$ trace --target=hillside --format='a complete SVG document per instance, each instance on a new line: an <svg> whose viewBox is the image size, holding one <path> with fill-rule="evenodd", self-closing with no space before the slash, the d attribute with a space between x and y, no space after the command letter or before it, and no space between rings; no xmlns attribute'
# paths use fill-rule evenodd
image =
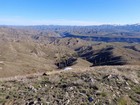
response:
<svg viewBox="0 0 140 105"><path fill-rule="evenodd" d="M138 43L129 43L111 42L113 43L99 42L89 41L83 40L79 38L71 38L54 37L50 37L46 35L40 35L41 30L30 29L31 27L27 29L26 30L26 26L24 30L22 27L15 28L7 27L1 27L0 30L0 45L1 43L0 50L0 70L1 72L0 77L5 77L19 75L24 75L32 73L49 71L53 71L58 70L58 68L64 69L66 66L79 67L101 66L108 65L140 65L140 44Z"/></svg>
<svg viewBox="0 0 140 105"><path fill-rule="evenodd" d="M4 38L0 39L1 46L0 47L0 70L1 72L0 77L20 75L28 74L32 73L50 71L57 70L58 63L59 64L61 64L61 68L62 68L70 64L65 64L65 57L67 56L72 57L69 59L71 63L74 62L71 58L75 57L77 58L77 59L74 65L70 65L75 67L76 66L80 67L85 66L87 67L92 66L115 65L139 65L140 63L140 44L120 43L99 43L95 42L91 43L87 42L87 41L76 38L56 38L52 40L52 39L47 37L46 39L38 40L37 41L30 38L26 39L18 39ZM59 59L60 56L63 59Z"/></svg>
<svg viewBox="0 0 140 105"><path fill-rule="evenodd" d="M37 76L25 76L21 78L20 77L8 79L9 78L1 80L0 85L0 104L9 105L34 105L32 104L39 105L94 105L92 104L99 105L138 105L140 102L140 67L138 66L106 66L102 67L84 68L79 68L68 71L47 72Z"/></svg>
<svg viewBox="0 0 140 105"><path fill-rule="evenodd" d="M139 51L140 46L139 44L135 44L121 43L95 43L97 44L93 44L93 46L90 46L86 47L88 46L77 48L76 50L81 58L83 58L87 60L92 63L93 63L93 66L110 65L123 65L127 64L128 66L128 64L133 65L139 65L140 63L140 49Z"/></svg>
<svg viewBox="0 0 140 105"><path fill-rule="evenodd" d="M32 40L24 40L12 41L7 39L3 40L0 39L0 45L1 43L0 50L0 70L1 72L0 77L11 76L27 74L38 72L47 71L57 70L57 66L55 64L56 61L58 56L58 53L61 53L61 55L66 55L64 54L70 55L75 53L75 51L70 49L65 46L59 46L59 47L52 44L47 44L47 45L35 42ZM79 60L77 61L81 61L83 60Z"/></svg>

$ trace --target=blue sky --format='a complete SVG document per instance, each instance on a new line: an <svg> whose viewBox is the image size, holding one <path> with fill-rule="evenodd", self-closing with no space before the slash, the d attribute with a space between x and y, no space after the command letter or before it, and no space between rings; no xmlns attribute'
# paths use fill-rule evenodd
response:
<svg viewBox="0 0 140 105"><path fill-rule="evenodd" d="M110 24L131 24L140 23L140 0L0 0L0 24L3 25L91 25Z"/></svg>

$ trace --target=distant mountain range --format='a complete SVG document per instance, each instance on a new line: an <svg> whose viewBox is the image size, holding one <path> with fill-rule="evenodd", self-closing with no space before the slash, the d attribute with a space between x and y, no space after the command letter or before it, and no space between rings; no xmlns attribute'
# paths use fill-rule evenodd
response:
<svg viewBox="0 0 140 105"><path fill-rule="evenodd" d="M30 36L33 31L35 33L31 36L34 38L38 39L40 37L64 37L62 38L69 37L80 38L82 39L95 41L112 42L128 42L132 43L135 42L139 43L140 41L140 24L134 24L130 25L107 25L89 26L62 26L46 25L28 26L0 26L0 28L11 28L15 30L19 30L23 32L23 31L27 33L27 34L30 33Z"/></svg>

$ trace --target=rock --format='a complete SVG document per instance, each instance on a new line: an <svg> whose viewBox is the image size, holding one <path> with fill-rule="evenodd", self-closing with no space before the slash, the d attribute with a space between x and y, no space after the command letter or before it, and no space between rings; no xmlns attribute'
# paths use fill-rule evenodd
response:
<svg viewBox="0 0 140 105"><path fill-rule="evenodd" d="M50 105L50 102L46 102L46 104L44 105Z"/></svg>
<svg viewBox="0 0 140 105"><path fill-rule="evenodd" d="M81 95L86 97L87 96L83 93L78 93Z"/></svg>
<svg viewBox="0 0 140 105"><path fill-rule="evenodd" d="M127 82L125 82L128 87L129 85L129 83Z"/></svg>
<svg viewBox="0 0 140 105"><path fill-rule="evenodd" d="M35 105L38 104L38 101L34 101L34 103Z"/></svg>
<svg viewBox="0 0 140 105"><path fill-rule="evenodd" d="M91 82L94 83L95 83L95 80L92 78L91 77Z"/></svg>
<svg viewBox="0 0 140 105"><path fill-rule="evenodd" d="M65 94L65 97L69 97L69 95L67 91Z"/></svg>
<svg viewBox="0 0 140 105"><path fill-rule="evenodd" d="M139 84L139 83L136 79L132 80L135 82L133 83Z"/></svg>
<svg viewBox="0 0 140 105"><path fill-rule="evenodd" d="M43 88L42 87L39 83L39 88Z"/></svg>
<svg viewBox="0 0 140 105"><path fill-rule="evenodd" d="M113 91L113 87L111 86L109 86L111 91Z"/></svg>
<svg viewBox="0 0 140 105"><path fill-rule="evenodd" d="M35 92L37 92L37 90L38 89L34 88L34 86L30 85L29 88L30 89Z"/></svg>
<svg viewBox="0 0 140 105"><path fill-rule="evenodd" d="M108 79L112 78L112 75L108 75Z"/></svg>
<svg viewBox="0 0 140 105"><path fill-rule="evenodd" d="M115 98L116 98L116 94L113 94L112 97Z"/></svg>
<svg viewBox="0 0 140 105"><path fill-rule="evenodd" d="M96 91L95 95L96 94L97 95L101 95L101 91Z"/></svg>
<svg viewBox="0 0 140 105"><path fill-rule="evenodd" d="M70 102L69 98L66 103L66 105L68 105Z"/></svg>
<svg viewBox="0 0 140 105"><path fill-rule="evenodd" d="M45 87L47 87L47 84L45 84Z"/></svg>
<svg viewBox="0 0 140 105"><path fill-rule="evenodd" d="M69 87L69 90L73 90L74 88L73 87Z"/></svg>
<svg viewBox="0 0 140 105"><path fill-rule="evenodd" d="M132 89L129 87L125 87L125 89L130 90Z"/></svg>

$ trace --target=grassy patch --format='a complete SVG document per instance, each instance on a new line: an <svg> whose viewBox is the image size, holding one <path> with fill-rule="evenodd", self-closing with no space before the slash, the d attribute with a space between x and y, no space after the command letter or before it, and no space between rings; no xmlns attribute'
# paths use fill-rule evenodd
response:
<svg viewBox="0 0 140 105"><path fill-rule="evenodd" d="M126 99L122 97L122 99L121 97L118 101L118 105L127 105L127 100Z"/></svg>
<svg viewBox="0 0 140 105"><path fill-rule="evenodd" d="M140 85L133 87L133 91L138 94L140 94Z"/></svg>

